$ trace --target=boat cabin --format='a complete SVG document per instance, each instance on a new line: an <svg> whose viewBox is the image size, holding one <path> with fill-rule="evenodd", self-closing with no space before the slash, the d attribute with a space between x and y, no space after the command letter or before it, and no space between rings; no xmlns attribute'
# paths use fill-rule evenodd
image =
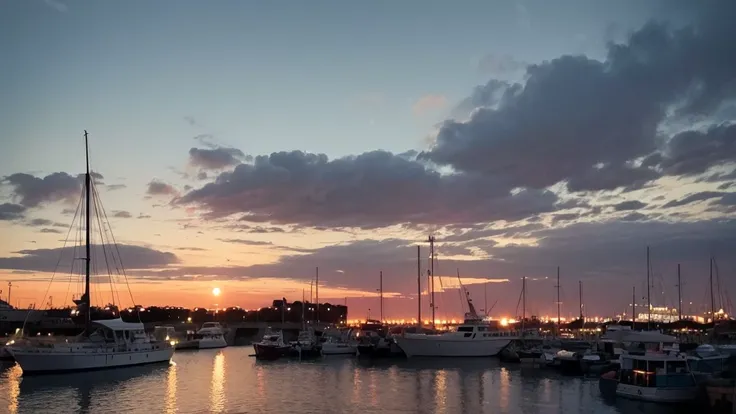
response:
<svg viewBox="0 0 736 414"><path fill-rule="evenodd" d="M621 366L619 374L619 383L642 387L669 388L689 388L695 386L695 380L688 366L686 359L665 354L655 354L635 355L627 354L621 356Z"/></svg>
<svg viewBox="0 0 736 414"><path fill-rule="evenodd" d="M89 339L94 342L102 342L118 344L135 343L146 343L150 342L142 323L131 323L125 322L121 318L116 319L91 321L91 331L89 335Z"/></svg>

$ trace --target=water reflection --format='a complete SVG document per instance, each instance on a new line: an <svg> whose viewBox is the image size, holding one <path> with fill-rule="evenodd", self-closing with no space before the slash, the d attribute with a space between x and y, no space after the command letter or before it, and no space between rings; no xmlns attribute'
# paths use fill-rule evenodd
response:
<svg viewBox="0 0 736 414"><path fill-rule="evenodd" d="M18 411L18 398L20 394L20 382L22 371L18 365L13 366L7 366L3 367L3 375L7 380L7 392L8 412L11 414L16 414Z"/></svg>
<svg viewBox="0 0 736 414"><path fill-rule="evenodd" d="M172 362L171 366L167 374L166 406L165 408L167 414L177 413L177 395L176 397L177 389L177 368L176 364Z"/></svg>
<svg viewBox="0 0 736 414"><path fill-rule="evenodd" d="M210 407L213 412L222 412L225 410L226 400L224 391L225 387L225 356L223 352L219 351L214 359L212 371L212 375L210 387Z"/></svg>
<svg viewBox="0 0 736 414"><path fill-rule="evenodd" d="M561 377L549 371L521 369L517 366L504 366L490 359L452 360L407 360L373 364L367 367L351 359L325 359L312 363L281 361L263 364L248 357L249 349L233 347L217 352L176 353L176 365L130 368L86 373L22 378L18 366L0 370L0 412L18 413L57 412L110 412L112 406L116 412L152 413L253 412L263 413L304 412L337 412L347 414L374 412L433 413L493 413L554 414L558 413L635 414L655 414L674 411L654 405L623 400L607 405L599 396L596 381Z"/></svg>

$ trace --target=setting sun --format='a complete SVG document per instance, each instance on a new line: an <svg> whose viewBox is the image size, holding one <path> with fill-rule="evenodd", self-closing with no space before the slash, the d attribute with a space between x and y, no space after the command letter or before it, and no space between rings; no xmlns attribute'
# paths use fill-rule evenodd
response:
<svg viewBox="0 0 736 414"><path fill-rule="evenodd" d="M218 287L216 287L212 289L212 294L215 296L219 296L221 293L221 289Z"/></svg>

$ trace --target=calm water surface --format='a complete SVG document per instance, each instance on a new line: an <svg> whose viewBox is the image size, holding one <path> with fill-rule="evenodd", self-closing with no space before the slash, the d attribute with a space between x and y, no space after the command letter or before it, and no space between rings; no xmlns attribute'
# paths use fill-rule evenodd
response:
<svg viewBox="0 0 736 414"><path fill-rule="evenodd" d="M326 358L316 362L279 361L262 362L248 356L253 350L249 347L232 347L222 350L180 352L174 355L175 364L51 376L22 377L20 367L5 364L0 375L0 412L19 413L129 412L134 413L346 413L518 413L531 414L568 413L672 413L672 409L644 403L620 401L613 405L600 400L596 381L561 377L549 371L501 364L496 359L421 359L386 361L379 364L367 364L348 357Z"/></svg>

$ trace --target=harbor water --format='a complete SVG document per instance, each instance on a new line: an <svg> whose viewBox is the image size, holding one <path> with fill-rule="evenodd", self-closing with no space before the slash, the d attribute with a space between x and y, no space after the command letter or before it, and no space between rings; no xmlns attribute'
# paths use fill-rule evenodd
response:
<svg viewBox="0 0 736 414"><path fill-rule="evenodd" d="M565 377L549 370L517 365L506 365L493 358L471 359L400 359L369 363L349 357L324 358L317 361L283 361L263 362L251 357L252 347L232 347L219 350L207 350L176 353L172 365L148 366L82 373L23 377L18 365L4 364L0 376L0 412L15 413L156 413L379 413L516 413L533 414L556 413L686 413L688 409L624 400L605 402L599 395L597 380Z"/></svg>

